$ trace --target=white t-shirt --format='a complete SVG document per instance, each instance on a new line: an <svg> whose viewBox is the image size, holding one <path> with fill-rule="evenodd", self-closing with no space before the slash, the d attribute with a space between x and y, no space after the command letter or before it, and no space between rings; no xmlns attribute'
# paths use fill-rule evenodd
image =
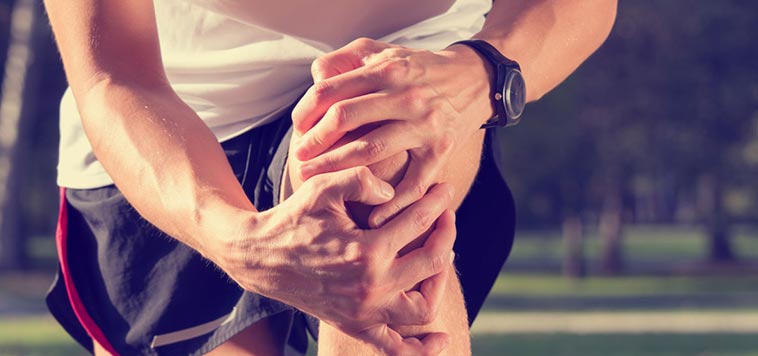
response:
<svg viewBox="0 0 758 356"><path fill-rule="evenodd" d="M154 0L162 59L169 82L180 98L198 114L220 141L228 140L248 130L274 120L281 111L293 103L310 84L310 65L315 58L339 48L358 37L368 37L413 48L439 50L456 41L468 38L479 31L491 6L491 0L384 0L366 1L344 0ZM112 180L96 159L84 133L72 93L69 88L62 98L60 114L60 146L58 170L58 184L64 187L86 189L112 184Z"/></svg>

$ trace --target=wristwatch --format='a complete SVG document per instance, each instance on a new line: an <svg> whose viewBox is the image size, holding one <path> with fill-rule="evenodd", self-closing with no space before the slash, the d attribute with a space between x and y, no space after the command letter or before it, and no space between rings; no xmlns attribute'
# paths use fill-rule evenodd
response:
<svg viewBox="0 0 758 356"><path fill-rule="evenodd" d="M526 92L525 82L518 63L509 59L500 53L494 46L483 40L465 40L456 42L450 45L462 44L470 47L480 54L492 67L495 75L491 82L492 88L491 98L496 114L480 127L484 129L494 127L506 127L518 124L525 106Z"/></svg>

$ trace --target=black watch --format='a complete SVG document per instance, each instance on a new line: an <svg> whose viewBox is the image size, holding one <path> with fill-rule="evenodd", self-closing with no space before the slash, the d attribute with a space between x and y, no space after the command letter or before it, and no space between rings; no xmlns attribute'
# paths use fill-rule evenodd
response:
<svg viewBox="0 0 758 356"><path fill-rule="evenodd" d="M493 68L495 75L494 81L492 83L492 92L491 97L495 111L495 115L482 125L481 128L504 127L515 125L518 123L525 107L526 93L525 82L518 63L505 57L493 46L483 40L464 40L453 43L452 45L460 44L468 46L480 54Z"/></svg>

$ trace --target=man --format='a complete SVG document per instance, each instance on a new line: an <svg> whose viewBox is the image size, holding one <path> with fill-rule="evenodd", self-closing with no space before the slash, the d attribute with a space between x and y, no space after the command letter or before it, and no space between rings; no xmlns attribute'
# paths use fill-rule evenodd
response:
<svg viewBox="0 0 758 356"><path fill-rule="evenodd" d="M320 355L395 355L470 354L467 319L473 319L492 280L469 289L478 276L464 272L460 283L453 269L454 210L460 205L476 176L485 135L482 126L503 126L519 119L511 106L519 100L535 101L569 75L608 35L615 13L615 0L496 1L473 0L404 2L187 0L170 2L80 0L45 3L71 86L61 104L61 157L58 180L63 189L58 241L61 273L47 300L54 315L78 341L98 354L204 354L274 355L303 353L306 329L318 335ZM495 275L507 251L494 258L494 268L479 271L463 261L463 255L486 261L486 240L476 234L460 235L457 268ZM518 73L522 73L527 89L518 91ZM472 37L486 41L451 44ZM321 320L318 333L312 315Z"/></svg>

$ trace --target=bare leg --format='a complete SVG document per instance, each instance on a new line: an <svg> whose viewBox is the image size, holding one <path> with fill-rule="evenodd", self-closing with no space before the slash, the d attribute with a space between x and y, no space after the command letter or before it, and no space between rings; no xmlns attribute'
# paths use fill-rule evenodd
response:
<svg viewBox="0 0 758 356"><path fill-rule="evenodd" d="M442 355L470 356L470 339L466 311L459 281L455 273L450 273L445 299L442 304L437 319L428 325L398 328L402 335L423 335L431 331L446 331L451 337L451 344ZM455 186L456 194L452 208L457 208L467 193L479 168L484 132L480 132L468 142L452 159L450 163L440 175L438 181L451 183ZM320 327L319 340L319 355L329 356L350 355L379 355L373 347L342 333L333 327L322 323ZM403 153L368 167L378 176L396 185L403 174L408 160L407 154ZM288 165L289 179L292 186L282 190L286 192L296 190L302 182L297 174L300 163L290 154ZM358 221L365 221L370 211L368 207L351 207L354 218ZM423 243L426 235L421 235L413 244L418 245ZM296 132L293 136L293 144L298 138Z"/></svg>
<svg viewBox="0 0 758 356"><path fill-rule="evenodd" d="M250 326L234 336L230 339L205 355L214 356L280 356L284 354L284 349L285 341L282 337L278 337L270 330L270 322L272 318L287 317L289 315L282 314L278 314L271 317L263 319ZM113 356L108 352L101 345L93 340L95 356Z"/></svg>
<svg viewBox="0 0 758 356"><path fill-rule="evenodd" d="M288 313L282 313L263 319L250 326L239 333L207 354L209 356L279 356L284 355L284 349L285 341L282 336L276 334L271 331L271 323L272 319L277 318L289 317Z"/></svg>

